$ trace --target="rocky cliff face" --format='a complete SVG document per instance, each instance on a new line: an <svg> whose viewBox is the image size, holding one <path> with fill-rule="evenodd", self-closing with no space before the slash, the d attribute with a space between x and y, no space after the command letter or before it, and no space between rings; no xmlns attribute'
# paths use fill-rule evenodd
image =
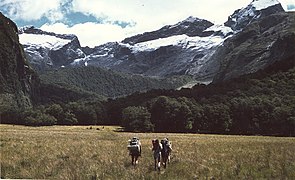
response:
<svg viewBox="0 0 295 180"><path fill-rule="evenodd" d="M248 25L256 20L263 18L275 13L284 12L284 10L281 5L277 0L253 0L248 6L241 9L236 10L232 15L228 17L228 21L224 23L227 26L231 27L234 31L241 30L242 30Z"/></svg>
<svg viewBox="0 0 295 180"><path fill-rule="evenodd" d="M265 68L277 61L281 61L287 59L295 60L295 13L287 13L284 12L280 13L276 13L259 19L245 27L241 32L224 42L223 46L218 49L218 59L220 59L220 68L213 81L218 82L234 78L246 74L252 73Z"/></svg>
<svg viewBox="0 0 295 180"><path fill-rule="evenodd" d="M27 108L32 106L32 97L37 93L36 86L38 86L38 78L34 72L27 63L25 59L25 54L23 48L19 42L17 26L11 20L7 18L0 12L0 112L6 111L10 108Z"/></svg>

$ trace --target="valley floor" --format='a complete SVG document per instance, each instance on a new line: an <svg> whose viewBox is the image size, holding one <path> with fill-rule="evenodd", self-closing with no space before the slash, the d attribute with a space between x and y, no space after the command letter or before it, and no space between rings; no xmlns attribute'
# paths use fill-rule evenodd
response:
<svg viewBox="0 0 295 180"><path fill-rule="evenodd" d="M117 131L121 127L99 126L61 126L39 127L31 127L7 125L1 124L0 129L1 178L50 179L160 179L295 179L295 138L289 137L240 136L189 134L141 133L130 133ZM151 140L155 138L161 139L167 137L172 141L173 149L171 162L165 170L162 168L160 173L154 171L151 147ZM127 145L128 139L134 136L140 137L142 145L142 156L139 160L139 164L135 167L131 166L130 157L128 156Z"/></svg>

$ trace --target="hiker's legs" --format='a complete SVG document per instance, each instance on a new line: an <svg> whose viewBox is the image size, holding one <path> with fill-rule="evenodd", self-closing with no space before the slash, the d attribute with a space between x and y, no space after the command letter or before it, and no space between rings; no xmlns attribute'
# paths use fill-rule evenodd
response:
<svg viewBox="0 0 295 180"><path fill-rule="evenodd" d="M160 170L161 160L161 154L159 153L155 153L154 156L154 167L156 171L157 169Z"/></svg>
<svg viewBox="0 0 295 180"><path fill-rule="evenodd" d="M161 155L159 153L157 161L157 166L158 170L160 170L161 162Z"/></svg>
<svg viewBox="0 0 295 180"><path fill-rule="evenodd" d="M134 155L131 155L132 159L132 165L134 165L134 159L135 159Z"/></svg>
<svg viewBox="0 0 295 180"><path fill-rule="evenodd" d="M167 160L168 160L168 156L167 152L162 152L162 164L164 167L165 168L166 168Z"/></svg>
<svg viewBox="0 0 295 180"><path fill-rule="evenodd" d="M138 156L136 154L134 161L135 165L139 164L138 163Z"/></svg>

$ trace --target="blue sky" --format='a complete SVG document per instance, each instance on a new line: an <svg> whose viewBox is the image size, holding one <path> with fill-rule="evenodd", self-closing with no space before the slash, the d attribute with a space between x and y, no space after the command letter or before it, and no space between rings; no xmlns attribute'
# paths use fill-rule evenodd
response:
<svg viewBox="0 0 295 180"><path fill-rule="evenodd" d="M0 0L0 11L17 23L18 26L33 25L44 30L60 33L75 34L78 36L82 46L93 46L112 41L119 41L129 36L158 29L165 25L174 24L190 16L194 16L199 18L206 19L217 24L221 24L225 22L228 16L232 14L237 9L247 6L253 0ZM295 10L295 0L280 0L281 3L285 10Z"/></svg>

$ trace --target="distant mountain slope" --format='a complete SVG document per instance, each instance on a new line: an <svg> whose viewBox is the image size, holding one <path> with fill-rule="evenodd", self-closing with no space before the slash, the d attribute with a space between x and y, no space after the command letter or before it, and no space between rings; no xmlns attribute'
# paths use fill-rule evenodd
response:
<svg viewBox="0 0 295 180"><path fill-rule="evenodd" d="M235 11L223 25L215 25L208 21L194 17L190 17L173 25L168 25L154 31L141 34L127 38L121 42L111 42L91 48L87 47L81 47L76 36L72 35L63 35L52 33L42 31L32 27L21 29L20 36L28 58L35 68L41 72L48 69L59 69L63 67L74 66L82 67L87 66L96 66L121 72L155 77L170 77L176 75L193 75L196 81L203 82L220 81L255 72L287 57L292 55L295 49L292 46L294 20L292 20L292 13L286 13L278 0L253 0L249 5ZM30 42L25 38L29 36L31 40L41 36L51 42Z"/></svg>
<svg viewBox="0 0 295 180"><path fill-rule="evenodd" d="M287 58L282 61L278 61L264 69L252 74L244 75L224 82L216 83L212 83L206 86L199 84L190 89L182 89L177 91L155 90L139 94L135 94L109 102L111 109L109 113L110 121L116 122L123 117L121 113L125 108L139 107L143 107L148 109L151 115L150 121L154 127L156 132L190 132L222 134L257 135L295 136L295 62L293 58ZM145 122L138 122L136 120L130 122L130 126L135 132L138 125L137 123L141 123L143 127L147 127ZM137 115L137 112L132 113Z"/></svg>
<svg viewBox="0 0 295 180"><path fill-rule="evenodd" d="M193 75L200 81L211 81L218 68L214 62L210 62L210 59L218 46L222 45L223 41L231 34L233 33L229 27L221 26L214 26L211 22L194 17L190 17L182 21L173 25L168 25L158 30L137 35L126 39L119 43L109 43L101 45L92 49L87 49L87 57L76 61L76 64L84 65L86 63L88 65L104 67L118 71L144 75L149 76L167 77L175 75Z"/></svg>
<svg viewBox="0 0 295 180"><path fill-rule="evenodd" d="M178 77L174 78L172 77L168 79L150 78L137 75L119 73L110 70L106 70L96 67L88 66L90 67L64 68L57 71L50 71L40 75L41 80L42 84L49 84L67 88L75 90L80 90L80 92L96 93L97 95L114 98L114 97L123 96L137 92L142 92L153 89L175 89L185 84L192 79L188 77Z"/></svg>
<svg viewBox="0 0 295 180"><path fill-rule="evenodd" d="M56 69L68 65L78 58L84 57L84 53L81 49L80 43L78 39L75 35L67 34L57 34L50 32L46 32L36 28L32 26L27 26L29 27L24 27L19 29L20 42L23 44L26 54L26 55L34 69L38 71L38 72L42 72L49 69Z"/></svg>
<svg viewBox="0 0 295 180"><path fill-rule="evenodd" d="M166 38L171 36L184 35L191 37L199 36L200 37L208 36L208 34L213 34L209 32L204 32L207 28L213 26L211 25L215 25L209 21L203 19L199 19L191 16L184 20L174 25L168 25L158 30L150 32L146 32L142 34L134 35L136 36L129 37L123 40L122 43L133 45L139 43L153 40L162 38Z"/></svg>
<svg viewBox="0 0 295 180"><path fill-rule="evenodd" d="M156 31L149 32L128 38L119 43L115 42L107 43L94 48L84 47L80 47L78 40L75 36L58 34L47 32L31 27L20 29L20 36L28 57L33 66L39 71L42 72L47 69L58 69L65 66L96 66L123 72L150 76L167 77L175 75L182 75L187 74L195 76L206 81L211 80L214 73L217 69L215 66L207 66L208 61L218 46L220 46L226 37L233 33L229 27L221 26L215 26L209 21L193 17L189 17L183 21L175 24L166 26ZM40 38L46 41L41 43ZM31 42L27 41L30 36Z"/></svg>
<svg viewBox="0 0 295 180"><path fill-rule="evenodd" d="M248 25L254 21L261 18L264 18L272 14L274 14L280 12L284 12L283 8L278 0L253 0L249 5L243 8L236 10L232 15L228 17L228 21L224 22L225 25L231 27L234 31L238 30L242 30Z"/></svg>
<svg viewBox="0 0 295 180"><path fill-rule="evenodd" d="M218 49L218 59L220 59L220 69L213 80L216 82L231 79L245 74L249 74L257 71L261 69L264 69L277 61L281 61L288 58L293 58L295 62L295 13L293 12L287 13L283 12L270 15L255 21L254 21L243 29L240 33L224 42L224 45Z"/></svg>

